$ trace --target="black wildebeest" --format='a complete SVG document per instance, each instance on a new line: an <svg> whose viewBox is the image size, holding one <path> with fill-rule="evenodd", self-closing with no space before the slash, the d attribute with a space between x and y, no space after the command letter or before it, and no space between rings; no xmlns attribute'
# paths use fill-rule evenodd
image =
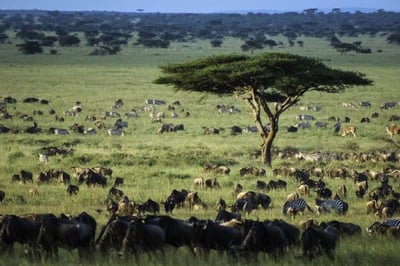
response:
<svg viewBox="0 0 400 266"><path fill-rule="evenodd" d="M225 251L229 250L232 246L236 246L241 243L242 235L239 230L229 227L222 226L210 220L199 220L193 217L189 218L189 222L193 223L193 239L195 244L201 251L205 252L209 252L210 250Z"/></svg>
<svg viewBox="0 0 400 266"><path fill-rule="evenodd" d="M96 240L96 245L102 254L104 255L108 254L108 251L113 250L119 252L121 249L122 245L127 229L129 225L132 220L137 219L133 216L120 216L112 215L105 226L101 230L97 239Z"/></svg>
<svg viewBox="0 0 400 266"><path fill-rule="evenodd" d="M79 191L79 187L75 185L70 185L72 184L68 185L67 189L66 190L68 194L68 195L72 196L73 195L77 195Z"/></svg>
<svg viewBox="0 0 400 266"><path fill-rule="evenodd" d="M126 233L122 243L121 252L123 254L130 252L136 256L142 252L149 252L158 250L162 250L166 244L166 237L165 232L160 226L152 224L148 224L142 219L135 219L130 222L126 231Z"/></svg>
<svg viewBox="0 0 400 266"><path fill-rule="evenodd" d="M271 255L275 260L283 255L285 246L287 242L286 237L284 231L280 227L269 221L263 221L265 222L258 221L246 220L244 223L244 235L243 239L238 247L239 251L244 251L251 252L256 254L260 252L264 252Z"/></svg>
<svg viewBox="0 0 400 266"><path fill-rule="evenodd" d="M40 228L40 223L29 219L24 218L14 215L7 215L2 218L1 224L0 235L0 252L3 252L7 250L10 252L13 252L14 243L17 242L17 243L30 245L32 248L38 236Z"/></svg>
<svg viewBox="0 0 400 266"><path fill-rule="evenodd" d="M326 229L311 227L308 228L302 233L301 238L303 253L310 261L316 256L322 254L326 254L330 260L334 260L334 253L339 235L338 231L335 227L329 226Z"/></svg>
<svg viewBox="0 0 400 266"><path fill-rule="evenodd" d="M0 191L0 203L4 201L3 200L5 199L5 192L1 190Z"/></svg>
<svg viewBox="0 0 400 266"><path fill-rule="evenodd" d="M151 199L148 199L147 201L142 204L137 204L137 205L138 216L145 215L143 214L149 213L154 215L158 215L160 211L160 207L158 203Z"/></svg>
<svg viewBox="0 0 400 266"><path fill-rule="evenodd" d="M60 218L52 218L48 219L41 225L39 234L37 240L37 244L42 247L46 254L46 258L58 257L58 248L60 247L69 250L77 249L79 254L80 258L90 258L93 253L96 228L96 220L85 212L72 219Z"/></svg>

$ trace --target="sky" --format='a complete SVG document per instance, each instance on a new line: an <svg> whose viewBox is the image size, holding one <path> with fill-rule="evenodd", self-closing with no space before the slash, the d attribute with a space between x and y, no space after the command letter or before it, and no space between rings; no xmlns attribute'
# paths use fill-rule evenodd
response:
<svg viewBox="0 0 400 266"><path fill-rule="evenodd" d="M138 10L143 10L143 12L154 12L199 13L208 13L236 11L243 10L243 11L262 10L285 11L301 11L308 8L328 9L337 8L364 8L383 9L387 11L400 11L400 0L0 0L0 10L13 9L33 9L48 10L71 11L111 11L134 12Z"/></svg>

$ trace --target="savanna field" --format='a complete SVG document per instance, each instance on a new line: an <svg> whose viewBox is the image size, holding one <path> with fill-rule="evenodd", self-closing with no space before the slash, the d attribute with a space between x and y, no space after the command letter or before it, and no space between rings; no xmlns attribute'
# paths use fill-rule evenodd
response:
<svg viewBox="0 0 400 266"><path fill-rule="evenodd" d="M99 56L88 56L92 49L83 44L78 47L57 47L58 53L53 55L47 47L42 54L24 55L15 46L19 41L10 30L11 43L0 44L0 97L14 97L18 102L5 106L12 119L1 119L0 123L19 133L4 133L0 135L0 189L6 193L0 208L0 214L52 213L58 215L62 213L76 215L85 211L97 219L97 234L110 218L105 203L115 177L123 177L124 183L120 188L131 201L142 203L150 199L160 203L160 214L165 215L162 203L173 189L197 190L205 207L191 211L187 206L173 210L172 217L182 219L196 218L214 220L218 211L213 207L221 196L230 206L235 201L234 186L239 182L245 190L261 191L256 187L257 180L265 181L276 180L272 170L262 165L256 154L262 141L257 133L231 134L230 128L235 125L243 128L253 125L253 116L245 101L231 96L223 97L197 93L174 92L173 88L152 83L161 73L158 66L219 54L244 53L240 48L241 40L229 37L225 39L221 47L212 47L208 41L197 39L184 43L174 42L166 49L127 45L117 55ZM302 169L314 166L326 169L335 166L345 167L361 172L369 169L381 172L387 167L399 168L399 162L340 160L325 160L313 162L278 158L278 151L289 151L356 154L361 153L395 152L399 155L400 136L388 137L385 127L393 123L388 120L393 115L400 115L400 107L381 109L381 104L390 101L400 102L399 92L400 54L399 46L387 43L386 38L379 35L374 36L342 37L342 41L351 42L361 40L364 45L373 49L371 54L349 53L342 54L333 49L325 39L303 37L304 46L289 46L285 37L281 35L273 37L284 44L280 47L266 48L254 52L284 52L319 58L330 67L361 72L374 82L373 86L347 89L344 93L333 94L309 93L281 116L279 133L274 143L273 169L286 165ZM243 258L232 259L228 253L211 252L209 257L193 256L186 247L167 249L164 253L144 254L136 258L128 256L120 257L115 252L105 257L97 253L92 265L203 265L207 263L213 265L395 265L399 262L399 240L391 237L368 235L365 229L380 218L366 212L367 195L361 199L356 197L354 181L350 178L322 178L333 191L345 183L349 193L344 200L350 205L347 214L342 216L332 213L320 215L306 211L293 220L281 213L287 194L297 191L297 185L292 176L278 176L287 182L287 190L262 191L272 198L271 208L265 210L260 208L242 217L255 220L282 219L295 225L312 217L319 222L334 220L355 223L363 229L361 235L340 238L336 248L334 262L321 255L311 262L302 256L300 247L291 248L278 262L263 253L258 253L258 260ZM113 169L113 179L108 179L106 187L79 185L79 194L70 196L66 191L66 186L54 180L43 184L12 182L12 176L24 169L37 175L50 169L61 169L71 175L71 185L79 183L70 170L73 166L89 167L102 166ZM0 265L62 264L71 265L90 263L80 261L76 251L59 250L60 258L56 261L37 260L33 262L23 255L23 246L17 243L13 254L1 253ZM69 128L75 124L95 128L95 122L85 119L89 116L101 117L108 111L120 112L122 120L129 122L122 136L108 136L107 129L112 128L117 118L108 116L104 121L105 128L97 129L97 135L78 134ZM351 118L349 124L357 127L357 137L334 134L334 122L327 120L331 116ZM294 133L287 132L287 128L295 123L298 114L307 114L315 117L311 127ZM155 111L166 113L161 123L154 123L145 109L147 99L164 100L166 105L154 105ZM39 162L41 148L50 146L69 150L68 154L49 156L48 163ZM218 179L221 189L195 188L193 180L198 177ZM246 166L266 168L266 176L240 175L238 170ZM231 170L229 175L204 172L204 165L226 165ZM158 134L162 123L184 124L184 131ZM20 119L22 114L30 115L42 130L38 135L23 132L34 123ZM216 105L236 106L241 113L218 113ZM82 109L77 117L63 114L80 101ZM22 102L28 97L49 100L49 105ZM70 133L65 136L48 133L51 127L67 129ZM205 127L220 128L220 134L204 135ZM172 118L168 108L176 100L181 104L175 107L177 118ZM313 191L303 198L313 207L316 195ZM326 129L314 127L314 121L328 121ZM320 111L300 110L300 106L320 106ZM394 191L400 191L400 183L394 179L389 179ZM124 104L119 110L111 108L117 99L122 99ZM134 108L139 116L128 118L123 115ZM380 181L369 181L370 190L380 185ZM361 101L370 101L371 108L359 107ZM355 108L344 108L342 102L354 103ZM360 123L363 117L369 117L370 123ZM29 194L30 189L37 189L38 195ZM380 113L378 117L371 117L374 112Z"/></svg>

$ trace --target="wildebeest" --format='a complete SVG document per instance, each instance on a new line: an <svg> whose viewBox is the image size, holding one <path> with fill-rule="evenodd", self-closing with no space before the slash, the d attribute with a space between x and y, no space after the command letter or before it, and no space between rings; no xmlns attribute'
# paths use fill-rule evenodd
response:
<svg viewBox="0 0 400 266"><path fill-rule="evenodd" d="M97 173L104 176L111 178L112 178L112 176L113 170L110 168L105 167L101 166L95 166L97 167L93 167L90 169Z"/></svg>
<svg viewBox="0 0 400 266"><path fill-rule="evenodd" d="M89 170L87 173L86 179L85 179L80 182L85 182L88 186L92 186L99 185L103 187L105 187L107 183L107 178L104 176L99 174L94 171L89 169Z"/></svg>
<svg viewBox="0 0 400 266"><path fill-rule="evenodd" d="M113 186L115 187L119 187L123 185L124 183L124 179L121 177L115 177L114 184Z"/></svg>
<svg viewBox="0 0 400 266"><path fill-rule="evenodd" d="M238 247L239 250L244 251L251 252L255 254L260 252L264 252L270 255L275 259L283 256L284 251L287 241L285 233L281 228L270 221L265 221L263 222L259 221L245 220L244 223L244 231L245 229L244 237L241 243Z"/></svg>
<svg viewBox="0 0 400 266"><path fill-rule="evenodd" d="M29 182L33 183L33 176L32 172L25 170L21 170L20 173L19 178L20 176L20 181L22 181L24 183Z"/></svg>
<svg viewBox="0 0 400 266"><path fill-rule="evenodd" d="M68 185L67 189L66 190L68 194L68 195L72 196L73 195L77 195L79 191L79 187L75 185L70 185L72 184Z"/></svg>
<svg viewBox="0 0 400 266"><path fill-rule="evenodd" d="M108 192L108 197L113 199L117 201L118 201L124 196L124 192L121 190L114 187L111 187Z"/></svg>
<svg viewBox="0 0 400 266"><path fill-rule="evenodd" d="M241 244L242 234L237 229L220 225L210 220L199 220L193 217L188 221L193 223L193 240L196 246L199 247L202 251L207 252L211 250L225 251L229 250L232 246Z"/></svg>
<svg viewBox="0 0 400 266"><path fill-rule="evenodd" d="M73 219L58 218L49 218L41 225L39 234L37 239L37 243L46 253L46 257L49 258L53 256L58 257L58 248L60 247L69 250L77 249L79 254L80 258L91 257L94 247L95 233L97 224L95 219L84 211Z"/></svg>
<svg viewBox="0 0 400 266"><path fill-rule="evenodd" d="M6 193L4 191L0 190L0 203L2 203L4 201Z"/></svg>
<svg viewBox="0 0 400 266"><path fill-rule="evenodd" d="M229 221L233 219L239 220L240 222L241 218L241 214L239 213L226 211L225 209L220 209L217 214L215 220L215 222L220 224L221 223Z"/></svg>
<svg viewBox="0 0 400 266"><path fill-rule="evenodd" d="M265 169L252 166L245 166L247 167L242 167L239 171L240 176L249 175L260 176L264 176L266 175L266 171Z"/></svg>
<svg viewBox="0 0 400 266"><path fill-rule="evenodd" d="M0 251L1 253L7 250L10 252L13 252L14 243L18 242L17 243L30 245L31 249L34 245L38 236L40 228L40 223L29 219L24 218L14 215L6 215L2 217L0 225Z"/></svg>
<svg viewBox="0 0 400 266"><path fill-rule="evenodd" d="M203 169L204 169L205 172L212 172L218 174L222 174L229 175L231 170L230 169L229 167L222 165L205 165Z"/></svg>
<svg viewBox="0 0 400 266"><path fill-rule="evenodd" d="M170 245L177 248L184 246L190 247L193 253L193 225L183 220L173 218L169 216L162 216L158 215L156 216L147 216L145 220L147 224L151 224L156 225L160 227L164 230L166 238L166 244Z"/></svg>
<svg viewBox="0 0 400 266"><path fill-rule="evenodd" d="M330 260L334 260L334 253L338 239L339 233L337 229L333 227L328 227L324 229L320 228L310 227L303 232L301 236L303 255L311 260L316 256L321 254L325 254Z"/></svg>
<svg viewBox="0 0 400 266"><path fill-rule="evenodd" d="M107 130L107 134L110 136L124 136L124 132L123 132L122 128L112 128Z"/></svg>
<svg viewBox="0 0 400 266"><path fill-rule="evenodd" d="M137 218L133 216L118 216L112 215L106 225L102 228L96 240L96 245L102 254L105 255L111 250L114 250L118 252L121 250L122 245L127 229L129 225L132 220Z"/></svg>
<svg viewBox="0 0 400 266"><path fill-rule="evenodd" d="M147 224L144 219L135 219L130 222L126 231L125 236L122 242L121 253L124 254L129 252L135 255L138 255L143 252L149 252L158 250L162 250L166 244L166 235L164 230L160 226L152 224Z"/></svg>
<svg viewBox="0 0 400 266"><path fill-rule="evenodd" d="M360 108L361 107L371 108L371 103L368 101L360 101L359 106L360 104Z"/></svg>
<svg viewBox="0 0 400 266"><path fill-rule="evenodd" d="M382 104L381 104L380 108L383 109L388 109L396 107L399 105L397 102L391 101L390 102L386 102Z"/></svg>
<svg viewBox="0 0 400 266"><path fill-rule="evenodd" d="M205 188L221 188L221 187L215 176L214 178L208 179L205 180L204 183Z"/></svg>
<svg viewBox="0 0 400 266"><path fill-rule="evenodd" d="M138 216L140 216L147 213L155 215L158 215L160 212L160 207L158 203L151 199L148 199L147 201L142 204L137 204L136 207L138 212Z"/></svg>
<svg viewBox="0 0 400 266"><path fill-rule="evenodd" d="M282 189L286 190L287 184L284 180L277 179L279 180L270 180L266 186L267 191L273 190L277 190Z"/></svg>
<svg viewBox="0 0 400 266"><path fill-rule="evenodd" d="M347 222L342 222L334 220L330 220L332 221L325 222L321 222L319 226L322 228L327 228L328 226L332 226L336 228L340 234L341 235L345 235L349 236L356 235L360 235L362 232L362 230L360 226L356 224Z"/></svg>

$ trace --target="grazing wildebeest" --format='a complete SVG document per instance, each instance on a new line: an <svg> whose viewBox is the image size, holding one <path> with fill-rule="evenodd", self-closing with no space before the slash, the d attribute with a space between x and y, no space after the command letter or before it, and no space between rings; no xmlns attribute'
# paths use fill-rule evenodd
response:
<svg viewBox="0 0 400 266"><path fill-rule="evenodd" d="M332 192L329 188L325 187L318 187L315 189L315 193L316 192L318 197L324 199L328 199L332 197Z"/></svg>
<svg viewBox="0 0 400 266"><path fill-rule="evenodd" d="M124 182L124 179L121 177L115 177L114 184L113 186L116 187L122 186Z"/></svg>
<svg viewBox="0 0 400 266"><path fill-rule="evenodd" d="M213 172L217 174L222 174L229 175L230 173L230 168L226 166L220 165L215 165L213 166L209 165L205 165L203 169L204 169L205 172Z"/></svg>
<svg viewBox="0 0 400 266"><path fill-rule="evenodd" d="M87 173L87 176L85 180L83 181L89 186L93 185L91 186L99 185L103 187L105 187L107 183L107 179L105 176L101 175L90 169L89 170Z"/></svg>
<svg viewBox="0 0 400 266"><path fill-rule="evenodd" d="M245 167L244 167L239 170L240 176L249 175L260 176L264 176L266 175L266 171L265 169L252 166L247 166Z"/></svg>
<svg viewBox="0 0 400 266"><path fill-rule="evenodd" d="M148 199L147 201L142 204L138 204L136 205L138 213L138 216L140 216L144 214L149 213L154 215L158 215L160 211L160 207L158 203L151 199Z"/></svg>
<svg viewBox="0 0 400 266"><path fill-rule="evenodd" d="M221 223L235 219L240 221L241 219L241 214L239 213L231 212L227 211L224 209L220 209L218 212L216 217L215 220L216 223Z"/></svg>
<svg viewBox="0 0 400 266"><path fill-rule="evenodd" d="M380 108L383 109L388 109L396 107L399 105L397 102L391 101L390 102L386 102L382 104L381 104Z"/></svg>
<svg viewBox="0 0 400 266"><path fill-rule="evenodd" d="M77 195L79 191L79 187L78 186L69 184L66 190L68 194L68 195L72 196L73 195Z"/></svg>
<svg viewBox="0 0 400 266"><path fill-rule="evenodd" d="M356 235L360 235L362 232L362 230L360 226L356 224L347 222L342 222L334 220L330 220L332 221L325 222L321 222L320 225L321 228L326 228L330 226L332 226L336 228L340 234L341 235L345 235L349 236Z"/></svg>
<svg viewBox="0 0 400 266"><path fill-rule="evenodd" d="M204 182L205 187L208 188L221 188L221 187L215 176L214 178L210 179L206 179Z"/></svg>
<svg viewBox="0 0 400 266"><path fill-rule="evenodd" d="M104 176L109 177L111 180L113 171L111 168L109 168L101 166L97 166L90 169L97 173Z"/></svg>
<svg viewBox="0 0 400 266"><path fill-rule="evenodd" d="M114 187L111 187L108 192L108 197L109 197L117 201L118 201L124 196L124 192L121 190Z"/></svg>
<svg viewBox="0 0 400 266"><path fill-rule="evenodd" d="M282 189L286 190L287 183L285 181L278 179L278 180L274 181L276 180L270 180L268 183L266 187L267 191L273 190L277 190Z"/></svg>
<svg viewBox="0 0 400 266"><path fill-rule="evenodd" d="M24 183L29 182L33 183L33 176L32 172L27 171L25 170L21 170L20 173L20 181L22 181Z"/></svg>

